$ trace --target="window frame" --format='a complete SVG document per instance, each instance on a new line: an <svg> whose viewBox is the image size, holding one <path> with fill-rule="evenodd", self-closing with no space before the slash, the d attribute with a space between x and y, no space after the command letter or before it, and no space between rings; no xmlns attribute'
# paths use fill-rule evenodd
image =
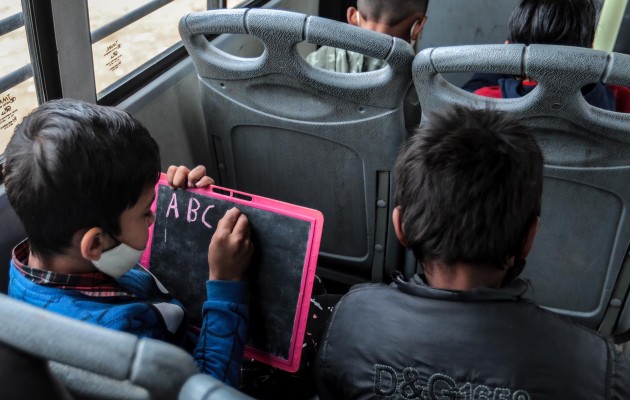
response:
<svg viewBox="0 0 630 400"><path fill-rule="evenodd" d="M189 56L180 40L165 51L155 56L98 93L96 91L92 48L93 38L99 40L141 19L175 0L147 0L145 4L125 14L94 31L90 30L88 4L87 0L21 0L22 12L9 16L1 21L10 20L5 32L0 31L0 36L24 26L28 42L31 71L21 71L25 66L0 79L5 78L12 74L26 74L28 79L32 76L35 81L37 100L39 104L57 98L72 98L102 105L115 106L166 72L173 66ZM251 8L263 6L272 0L250 0L239 4L237 8ZM226 8L227 0L207 0L207 9L217 9ZM0 152L0 184L3 183L4 154ZM20 13L22 22L18 21Z"/></svg>
<svg viewBox="0 0 630 400"><path fill-rule="evenodd" d="M155 56L111 85L105 88L100 94L96 94L98 104L110 106L117 105L165 72L171 67L189 56L180 39L167 50ZM271 0L250 0L242 3L238 8L248 7L249 8L260 7L269 2ZM226 0L207 0L207 9L222 9L226 8Z"/></svg>
<svg viewBox="0 0 630 400"><path fill-rule="evenodd" d="M0 93L7 91L11 88L33 77L33 73L32 62L31 62L5 75L0 77ZM11 33L25 26L24 19L24 12L21 11L0 20L0 37Z"/></svg>
<svg viewBox="0 0 630 400"><path fill-rule="evenodd" d="M34 77L37 101L40 104L50 99L61 97L61 91L56 44L52 20L51 6L48 1L32 0L21 0L22 11L2 20L5 24L8 19L9 26L5 28L0 36L24 27L26 34L30 63L0 78L11 80L10 75L23 75L17 78L20 82L14 83L12 87ZM4 173L3 168L5 160L4 154L0 152L0 185L4 180ZM19 71L29 67L28 74ZM21 21L17 24L18 14Z"/></svg>

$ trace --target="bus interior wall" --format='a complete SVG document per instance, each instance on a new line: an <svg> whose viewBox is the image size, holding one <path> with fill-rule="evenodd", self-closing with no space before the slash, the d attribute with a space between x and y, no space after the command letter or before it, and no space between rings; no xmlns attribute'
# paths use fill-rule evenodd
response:
<svg viewBox="0 0 630 400"><path fill-rule="evenodd" d="M616 44L614 48L615 52L630 54L630 6L626 6L626 8L619 33L618 34Z"/></svg>
<svg viewBox="0 0 630 400"><path fill-rule="evenodd" d="M183 165L196 165L200 164L208 166L208 175L215 177L220 176L216 168L214 143L208 141L201 105L199 86L196 73L190 59L186 58L121 103L117 107L128 111L142 122L146 126L160 146L163 170L172 164ZM243 57L254 57L260 55L261 49L258 40L248 35L225 35L212 42L215 46L231 54ZM312 15L319 15L318 2L294 0L271 0L263 8L282 9ZM300 51L305 52L316 49L313 46Z"/></svg>

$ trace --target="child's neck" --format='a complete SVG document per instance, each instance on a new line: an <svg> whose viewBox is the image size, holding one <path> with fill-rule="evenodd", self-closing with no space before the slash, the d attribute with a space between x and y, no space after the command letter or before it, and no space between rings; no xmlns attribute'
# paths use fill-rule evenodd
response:
<svg viewBox="0 0 630 400"><path fill-rule="evenodd" d="M488 265L477 265L460 262L450 265L439 262L427 262L424 267L424 273L428 284L432 287L440 289L463 291L483 287L496 288L500 287L502 281L507 271Z"/></svg>
<svg viewBox="0 0 630 400"><path fill-rule="evenodd" d="M73 251L72 249L62 254L56 254L52 256L44 258L40 257L32 252L29 253L28 267L64 274L76 274L94 272L98 271L91 262L82 257L80 251Z"/></svg>

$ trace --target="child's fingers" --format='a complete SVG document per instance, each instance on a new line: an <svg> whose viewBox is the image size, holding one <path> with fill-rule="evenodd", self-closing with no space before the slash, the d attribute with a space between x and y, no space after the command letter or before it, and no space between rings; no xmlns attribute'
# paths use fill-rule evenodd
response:
<svg viewBox="0 0 630 400"><path fill-rule="evenodd" d="M212 184L214 184L214 180L208 176L206 176L206 168L202 165L198 165L192 170L190 172L188 176L188 187L206 187Z"/></svg>
<svg viewBox="0 0 630 400"><path fill-rule="evenodd" d="M188 173L188 187L195 187L198 182L203 178L204 178L206 174L206 170L205 166L201 165L199 165L194 168Z"/></svg>
<svg viewBox="0 0 630 400"><path fill-rule="evenodd" d="M179 188L185 188L187 187L188 177L190 170L186 167L182 165L183 166L176 167L173 178L171 184L173 186Z"/></svg>
<svg viewBox="0 0 630 400"><path fill-rule="evenodd" d="M174 165L170 165L167 170L167 181L170 186L174 186L173 184L173 180L177 171L178 167Z"/></svg>
<svg viewBox="0 0 630 400"><path fill-rule="evenodd" d="M171 165L167 170L167 180L170 186L179 188L196 187L205 187L214 184L214 180L206 175L206 168L202 165L197 166L191 170L183 165L179 166Z"/></svg>
<svg viewBox="0 0 630 400"><path fill-rule="evenodd" d="M215 182L213 179L208 176L205 176L200 179L200 180L196 182L195 186L199 188L201 188L209 186L214 184Z"/></svg>
<svg viewBox="0 0 630 400"><path fill-rule="evenodd" d="M248 219L246 215L241 213L239 216L233 229L233 233L237 240L248 240L250 237L250 231L249 226Z"/></svg>
<svg viewBox="0 0 630 400"><path fill-rule="evenodd" d="M239 217L241 214L240 210L235 207L226 212L223 218L218 222L216 234L228 236L232 233Z"/></svg>

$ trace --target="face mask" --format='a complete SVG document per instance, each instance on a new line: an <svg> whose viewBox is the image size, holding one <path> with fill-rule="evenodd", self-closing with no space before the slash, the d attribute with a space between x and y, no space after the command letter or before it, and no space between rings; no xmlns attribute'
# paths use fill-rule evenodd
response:
<svg viewBox="0 0 630 400"><path fill-rule="evenodd" d="M137 250L132 248L124 243L120 243L119 245L109 250L103 252L100 259L92 262L98 270L116 279L119 278L133 268L139 261L144 250Z"/></svg>
<svg viewBox="0 0 630 400"><path fill-rule="evenodd" d="M416 20L411 27L409 35L410 39L410 43L413 49L417 52L416 48L415 47L417 40L413 39L411 39L413 36L414 30L417 25L420 21L421 20Z"/></svg>
<svg viewBox="0 0 630 400"><path fill-rule="evenodd" d="M357 10L356 17L356 23L357 27L360 27L360 14Z"/></svg>

